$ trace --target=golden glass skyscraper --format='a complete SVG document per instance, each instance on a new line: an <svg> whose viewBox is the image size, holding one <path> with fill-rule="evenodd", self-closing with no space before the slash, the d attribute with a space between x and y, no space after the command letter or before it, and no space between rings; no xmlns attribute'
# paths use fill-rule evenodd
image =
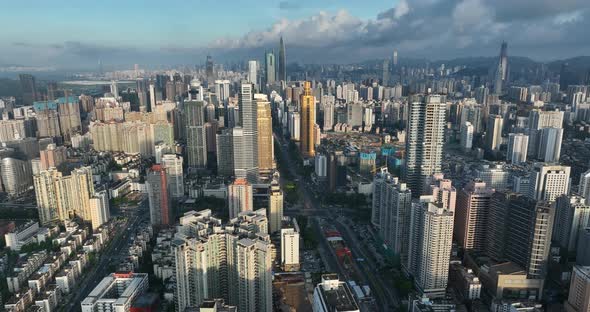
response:
<svg viewBox="0 0 590 312"><path fill-rule="evenodd" d="M301 142L301 151L304 157L315 157L315 138L314 134L315 116L315 98L312 93L311 82L307 81L304 84L304 90L301 96L301 136L300 134Z"/></svg>
<svg viewBox="0 0 590 312"><path fill-rule="evenodd" d="M256 102L257 110L258 147L258 166L261 173L271 172L275 168L274 163L274 153L272 127L272 120L270 102L265 94L255 94L254 99Z"/></svg>

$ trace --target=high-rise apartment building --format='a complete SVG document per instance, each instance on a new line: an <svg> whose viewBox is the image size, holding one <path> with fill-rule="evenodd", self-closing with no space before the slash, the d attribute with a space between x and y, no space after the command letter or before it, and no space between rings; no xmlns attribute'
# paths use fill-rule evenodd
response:
<svg viewBox="0 0 590 312"><path fill-rule="evenodd" d="M73 170L69 176L63 176L62 173L53 168L41 172L37 175L33 177L35 191L39 213L40 223L43 225L59 220L66 220L77 217L87 221L92 221L92 212L90 204L90 199L95 196L92 172L92 168L88 167L83 167Z"/></svg>
<svg viewBox="0 0 590 312"><path fill-rule="evenodd" d="M502 141L503 118L499 115L489 115L488 119L486 131L486 148L490 151L495 152L499 151Z"/></svg>
<svg viewBox="0 0 590 312"><path fill-rule="evenodd" d="M429 95L417 100L412 100L409 106L408 124L406 142L406 162L403 171L403 176L410 189L415 197L423 194L425 190L423 189L425 180L432 175L441 171L442 154L444 142L445 115L446 105L442 100L440 95Z"/></svg>
<svg viewBox="0 0 590 312"><path fill-rule="evenodd" d="M264 210L242 213L227 224L223 224L220 219L212 217L210 209L197 212L189 212L180 218L180 225L172 246L175 257L176 285L175 296L176 304L178 311L184 311L186 307L200 305L206 298L222 298L231 305L237 306L238 311L255 312L272 312L272 271L270 238L267 233L267 222Z"/></svg>
<svg viewBox="0 0 590 312"><path fill-rule="evenodd" d="M151 167L147 174L146 181L146 185L148 196L150 212L150 221L152 226L166 226L174 224L170 192L167 179L166 169L163 165L156 164Z"/></svg>
<svg viewBox="0 0 590 312"><path fill-rule="evenodd" d="M307 81L304 84L304 92L301 96L300 105L301 103L301 152L304 157L315 157L315 138L314 134L315 118L316 111L315 106L315 96L313 96L311 86L311 82Z"/></svg>
<svg viewBox="0 0 590 312"><path fill-rule="evenodd" d="M585 198L587 204L590 204L590 170L588 170L580 175L580 178L578 188L578 194Z"/></svg>
<svg viewBox="0 0 590 312"><path fill-rule="evenodd" d="M166 178L170 192L170 196L177 199L184 197L184 189L183 166L183 157L175 154L164 154L161 158L160 164L165 168L166 172Z"/></svg>
<svg viewBox="0 0 590 312"><path fill-rule="evenodd" d="M278 173L274 175L270 185L268 209L269 228L270 234L275 233L281 230L283 215L283 207L284 203L283 198L283 193L280 185Z"/></svg>
<svg viewBox="0 0 590 312"><path fill-rule="evenodd" d="M588 307L590 307L590 266L582 266L576 265L573 269L570 285L568 298L564 305L566 312L579 312L588 311Z"/></svg>
<svg viewBox="0 0 590 312"><path fill-rule="evenodd" d="M274 161L274 145L272 125L272 119L271 108L266 95L262 94L255 94L254 97L257 107L257 123L258 139L257 137L258 145L258 165L260 173L269 173L275 168Z"/></svg>
<svg viewBox="0 0 590 312"><path fill-rule="evenodd" d="M242 178L237 178L233 183L228 186L228 196L229 218L232 219L238 216L242 212L253 211L253 190L252 186L246 179Z"/></svg>
<svg viewBox="0 0 590 312"><path fill-rule="evenodd" d="M454 230L456 239L461 247L467 250L479 252L484 250L487 238L487 228L489 221L490 200L493 193L493 189L488 188L484 182L478 181L472 181L465 186L459 193L457 197L457 204L455 214Z"/></svg>
<svg viewBox="0 0 590 312"><path fill-rule="evenodd" d="M207 168L207 151L205 121L205 107L206 103L202 101L188 101L184 103L184 112L187 144L186 149L187 149L188 167L195 170Z"/></svg>
<svg viewBox="0 0 590 312"><path fill-rule="evenodd" d="M110 218L110 212L109 195L107 190L102 190L97 192L96 192L92 198L90 198L90 206L91 220L92 228L96 229L107 222Z"/></svg>
<svg viewBox="0 0 590 312"><path fill-rule="evenodd" d="M420 202L414 204L412 222L410 230L409 255L407 265L407 270L414 276L416 286L421 293L428 297L435 297L444 296L447 287L453 232L453 212L446 210L433 202L432 196L422 196Z"/></svg>
<svg viewBox="0 0 590 312"><path fill-rule="evenodd" d="M510 133L508 138L508 142L506 160L514 164L518 164L525 163L527 159L528 140L529 136L521 133Z"/></svg>
<svg viewBox="0 0 590 312"><path fill-rule="evenodd" d="M575 252L578 242L578 235L581 230L588 226L590 219L590 206L587 205L584 198L578 195L562 195L557 197L555 203L556 209L554 226L553 231L553 241L557 243L561 248L571 252Z"/></svg>
<svg viewBox="0 0 590 312"><path fill-rule="evenodd" d="M471 150L473 143L474 128L472 124L470 122L466 122L461 126L460 133L461 137L460 138L460 143L462 148L466 150Z"/></svg>

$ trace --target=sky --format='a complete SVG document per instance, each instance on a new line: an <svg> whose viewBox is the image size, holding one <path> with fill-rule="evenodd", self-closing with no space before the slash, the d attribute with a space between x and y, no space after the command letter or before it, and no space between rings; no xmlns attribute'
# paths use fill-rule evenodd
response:
<svg viewBox="0 0 590 312"><path fill-rule="evenodd" d="M210 54L218 61L238 61L252 58L261 59L265 49L277 49L279 37L284 36L289 61L305 63L347 63L389 57L393 49L399 50L400 59L407 57L442 59L471 56L495 56L503 39L509 43L509 55L527 56L542 61L590 54L590 41L586 30L590 28L590 1L586 0L353 0L166 0L118 0L85 1L63 0L1 0L3 13L0 22L0 65L13 64L28 66L96 67L99 59L106 67L136 64L151 66L162 64L203 64L205 54Z"/></svg>

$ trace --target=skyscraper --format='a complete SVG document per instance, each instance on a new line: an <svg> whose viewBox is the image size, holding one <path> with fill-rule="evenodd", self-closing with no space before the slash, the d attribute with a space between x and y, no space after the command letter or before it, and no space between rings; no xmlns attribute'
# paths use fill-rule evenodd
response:
<svg viewBox="0 0 590 312"><path fill-rule="evenodd" d="M417 100L411 101L409 105L409 117L406 142L406 163L403 172L403 176L405 180L412 192L413 196L417 197L424 193L424 183L427 178L441 171L441 163L444 140L445 116L446 104L442 102L440 95L429 95Z"/></svg>
<svg viewBox="0 0 590 312"><path fill-rule="evenodd" d="M388 58L383 61L383 66L382 71L383 69L382 80L382 85L384 86L388 86L389 82L390 67Z"/></svg>
<svg viewBox="0 0 590 312"><path fill-rule="evenodd" d="M460 133L461 137L460 138L460 143L462 148L466 150L471 150L473 143L474 128L472 124L470 122L466 122L461 126Z"/></svg>
<svg viewBox="0 0 590 312"><path fill-rule="evenodd" d="M207 151L205 121L205 102L201 101L188 101L184 103L184 113L186 132L187 150L188 166L190 169L197 170L206 168L207 164Z"/></svg>
<svg viewBox="0 0 590 312"><path fill-rule="evenodd" d="M311 86L311 82L307 81L304 84L304 91L301 97L300 103L301 105L301 150L303 157L309 158L315 156L315 138L314 134L315 118L316 111L315 106L315 98L312 94Z"/></svg>
<svg viewBox="0 0 590 312"><path fill-rule="evenodd" d="M207 55L206 60L206 78L209 83L213 82L215 78L214 67L214 65L212 57L209 55Z"/></svg>
<svg viewBox="0 0 590 312"><path fill-rule="evenodd" d="M501 46L500 56L498 61L497 66L494 71L494 93L498 95L502 94L503 86L507 83L508 77L508 64L507 47L507 43L503 42Z"/></svg>
<svg viewBox="0 0 590 312"><path fill-rule="evenodd" d="M233 129L226 129L228 128L220 130L222 131L216 134L217 165L217 174L221 176L228 177L234 175L234 155L233 150L234 146L233 139Z"/></svg>
<svg viewBox="0 0 590 312"><path fill-rule="evenodd" d="M258 85L258 78L257 74L258 68L258 62L255 60L250 60L248 63L248 81L254 85Z"/></svg>
<svg viewBox="0 0 590 312"><path fill-rule="evenodd" d="M228 195L229 217L231 219L235 218L242 212L253 211L253 192L252 185L245 179L241 178L237 178L233 183L228 186Z"/></svg>
<svg viewBox="0 0 590 312"><path fill-rule="evenodd" d="M286 55L285 46L282 35L280 39L279 50L278 73L278 80L286 82L287 81L286 68Z"/></svg>
<svg viewBox="0 0 590 312"><path fill-rule="evenodd" d="M392 57L393 62L393 66L397 66L398 64L398 52L399 51L395 50L393 52L393 59Z"/></svg>
<svg viewBox="0 0 590 312"><path fill-rule="evenodd" d="M91 222L93 229L96 229L105 223L110 219L110 213L109 196L107 190L103 190L96 192L92 198L90 198Z"/></svg>
<svg viewBox="0 0 590 312"><path fill-rule="evenodd" d="M258 108L253 97L253 88L251 83L244 81L240 85L239 100L239 105L240 123L242 132L241 143L241 147L236 147L241 142L234 135L234 161L240 157L242 162L242 166L233 165L237 178L245 178L251 183L257 183L258 179L258 121L257 112Z"/></svg>
<svg viewBox="0 0 590 312"><path fill-rule="evenodd" d="M275 83L276 79L276 70L275 55L273 51L269 52L267 52L265 56L265 71L266 75L265 84L267 85L271 85Z"/></svg>
<svg viewBox="0 0 590 312"><path fill-rule="evenodd" d="M566 196L568 195L562 195L557 198L555 203L556 211L553 233L553 241L558 243L560 247L571 253L575 251L578 243L578 232L588 226L590 219L590 206L587 205L583 197L576 195Z"/></svg>
<svg viewBox="0 0 590 312"><path fill-rule="evenodd" d="M258 151L258 166L261 173L267 173L274 169L274 146L272 124L272 120L271 107L266 95L264 94L254 94L254 100L256 101L257 109Z"/></svg>
<svg viewBox="0 0 590 312"><path fill-rule="evenodd" d="M286 271L298 271L300 267L299 250L299 245L300 235L297 228L287 228L285 229L281 229L281 267Z"/></svg>
<svg viewBox="0 0 590 312"><path fill-rule="evenodd" d="M430 297L435 297L444 296L447 287L451 250L452 246L453 224L453 212L446 210L432 202L433 200L432 196L423 196L420 203L414 203L412 222L409 234L410 235L408 265L408 271L414 276L416 286L423 295Z"/></svg>
<svg viewBox="0 0 590 312"><path fill-rule="evenodd" d="M20 85L22 92L22 99L23 105L28 106L33 105L33 102L37 100L37 96L36 83L35 77L29 74L19 74Z"/></svg>
<svg viewBox="0 0 590 312"><path fill-rule="evenodd" d="M146 185L148 196L150 212L150 221L152 226L166 226L174 223L173 216L167 178L166 173L166 169L161 165L156 164L151 167L147 174L146 181Z"/></svg>

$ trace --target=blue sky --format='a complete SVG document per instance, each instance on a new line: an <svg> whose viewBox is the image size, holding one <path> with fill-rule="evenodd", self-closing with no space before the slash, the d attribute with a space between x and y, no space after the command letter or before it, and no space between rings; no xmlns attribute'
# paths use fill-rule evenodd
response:
<svg viewBox="0 0 590 312"><path fill-rule="evenodd" d="M308 63L347 63L389 57L393 49L399 50L400 59L407 57L441 59L471 56L495 56L502 41L509 42L509 55L527 56L540 60L549 60L590 54L590 41L584 39L590 26L590 1L586 0L353 0L183 0L91 0L21 0L15 1L1 0L3 5L0 25L0 66L10 64L72 68L95 68L99 59L107 66L127 66L137 63L143 66L179 64L201 64L208 53L218 61L242 61L261 58L265 49L276 48L280 35L285 37L289 61Z"/></svg>
<svg viewBox="0 0 590 312"><path fill-rule="evenodd" d="M392 1L324 0L277 1L273 0L204 0L190 1L168 0L164 1L128 0L73 1L61 0L45 1L21 0L17 1L5 1L2 6L3 13L0 22L0 29L9 29L0 33L0 42L32 42L44 44L53 44L68 41L90 42L108 45L132 45L140 47L171 46L203 46L220 37L237 37L248 31L263 29L281 18L297 19L314 14L321 10L330 11L347 10L362 18L374 17L379 12L394 5Z"/></svg>

